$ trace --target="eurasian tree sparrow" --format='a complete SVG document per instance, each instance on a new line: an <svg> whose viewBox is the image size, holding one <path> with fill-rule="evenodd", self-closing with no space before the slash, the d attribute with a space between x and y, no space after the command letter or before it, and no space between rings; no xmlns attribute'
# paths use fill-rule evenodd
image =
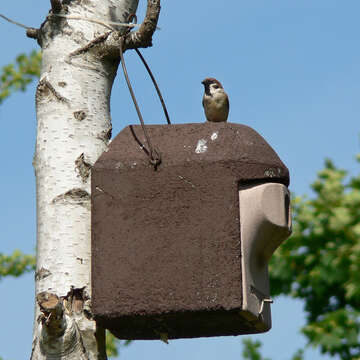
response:
<svg viewBox="0 0 360 360"><path fill-rule="evenodd" d="M213 122L223 122L227 121L229 110L229 99L220 82L214 78L207 78L202 81L205 89L203 98L202 102L207 120Z"/></svg>

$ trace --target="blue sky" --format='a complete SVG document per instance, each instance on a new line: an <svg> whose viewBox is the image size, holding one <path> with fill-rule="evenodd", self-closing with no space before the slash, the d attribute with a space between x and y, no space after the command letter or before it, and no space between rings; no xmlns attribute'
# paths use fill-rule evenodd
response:
<svg viewBox="0 0 360 360"><path fill-rule="evenodd" d="M354 174L360 170L354 156L359 152L360 72L359 22L360 4L358 0L339 1L335 0L227 0L197 0L193 1L163 1L159 25L161 29L154 37L154 47L143 51L158 80L174 123L183 123L205 121L201 104L203 78L210 76L219 78L229 95L231 106L229 121L249 125L265 137L289 168L291 177L290 189L297 194L312 194L309 186L322 166L326 157L333 159L336 164ZM0 252L10 253L17 248L32 254L35 248L35 179L31 163L34 150L36 123L34 107L34 85L25 93L15 94L0 107L1 140L0 144L1 164ZM0 282L0 300L2 325L0 332L0 355L6 360L27 359L30 353L34 302L33 297L33 274L19 279L5 279ZM137 342L122 352L123 359L204 359L213 360L223 358L230 360L240 359L242 337L219 338L171 341L169 346L159 342ZM264 354L274 360L287 360L295 350L306 343L298 330L305 320L301 302L280 297L273 306L273 328L269 333L254 337L264 342ZM126 56L129 71L146 123L165 123L159 104L146 73L133 53L127 51ZM0 12L29 26L39 27L49 8L49 0L2 1ZM112 95L112 114L114 135L127 125L138 121L120 70ZM23 30L0 20L0 29L3 34L0 67L10 62L21 52L28 52L38 46L35 42L25 37ZM306 359L329 359L310 349L306 353ZM140 0L140 20L143 13L145 0Z"/></svg>

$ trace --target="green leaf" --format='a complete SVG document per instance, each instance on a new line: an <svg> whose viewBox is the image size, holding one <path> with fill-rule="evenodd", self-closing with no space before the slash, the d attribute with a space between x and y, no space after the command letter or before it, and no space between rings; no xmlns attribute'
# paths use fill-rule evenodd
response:
<svg viewBox="0 0 360 360"><path fill-rule="evenodd" d="M293 355L292 360L303 360L304 356L304 350L300 349Z"/></svg>
<svg viewBox="0 0 360 360"><path fill-rule="evenodd" d="M10 64L3 67L0 76L0 104L9 96L14 92L18 90L25 91L28 85L32 82L34 78L38 78L40 76L41 56L40 52L33 51L28 55L24 54L20 54L15 60L14 64Z"/></svg>
<svg viewBox="0 0 360 360"><path fill-rule="evenodd" d="M253 341L254 340L247 338L249 339L243 339L243 346L244 346L242 354L244 359L253 360L271 360L268 358L263 358L259 350L261 346L261 342L257 340Z"/></svg>
<svg viewBox="0 0 360 360"><path fill-rule="evenodd" d="M35 271L35 265L36 261L34 255L26 255L19 251L20 250L16 250L10 255L5 255L0 252L0 278L7 276L12 276L17 277L27 272Z"/></svg>
<svg viewBox="0 0 360 360"><path fill-rule="evenodd" d="M116 338L113 334L108 331L106 331L106 348L107 356L110 358L114 358L119 356L119 349L121 349L121 347L125 347L131 344L133 342L130 340L120 340Z"/></svg>
<svg viewBox="0 0 360 360"><path fill-rule="evenodd" d="M360 317L360 312L347 309L341 309L330 313L328 313L323 316L321 320L311 323L304 327L303 332L311 341L312 345L320 346L322 351L334 355L340 355L341 359L353 359L358 358L360 347L359 343Z"/></svg>

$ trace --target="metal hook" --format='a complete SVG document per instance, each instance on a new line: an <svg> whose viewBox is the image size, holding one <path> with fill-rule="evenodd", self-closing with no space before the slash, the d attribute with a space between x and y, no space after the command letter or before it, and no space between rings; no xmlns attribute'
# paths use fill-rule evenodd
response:
<svg viewBox="0 0 360 360"><path fill-rule="evenodd" d="M259 312L259 315L260 317L263 312L264 308L264 303L268 303L272 304L274 301L270 298L265 298L263 299L262 299Z"/></svg>

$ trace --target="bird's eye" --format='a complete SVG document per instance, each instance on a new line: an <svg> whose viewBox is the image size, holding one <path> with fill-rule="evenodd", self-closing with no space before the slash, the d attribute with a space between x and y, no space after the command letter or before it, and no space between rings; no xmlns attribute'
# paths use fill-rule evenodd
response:
<svg viewBox="0 0 360 360"><path fill-rule="evenodd" d="M217 85L213 85L214 90L215 89L218 89L220 87Z"/></svg>

